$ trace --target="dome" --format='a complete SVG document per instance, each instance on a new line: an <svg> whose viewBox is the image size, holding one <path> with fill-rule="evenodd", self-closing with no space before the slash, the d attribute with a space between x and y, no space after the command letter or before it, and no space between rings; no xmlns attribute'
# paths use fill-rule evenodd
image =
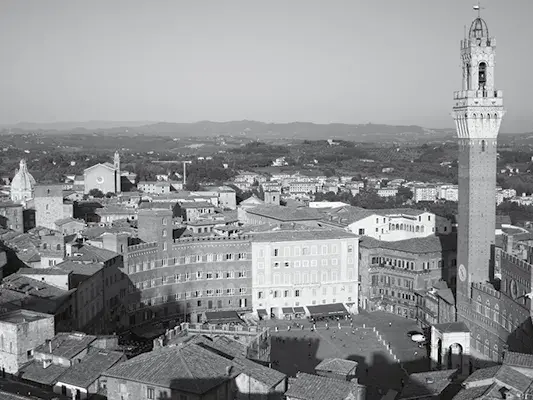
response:
<svg viewBox="0 0 533 400"><path fill-rule="evenodd" d="M13 179L11 183L11 197L13 201L19 201L32 198L33 196L33 189L36 183L35 179L29 172L25 160L20 160L20 166Z"/></svg>
<svg viewBox="0 0 533 400"><path fill-rule="evenodd" d="M486 23L482 18L478 17L472 23L469 32L469 39L487 38L489 37L488 28Z"/></svg>

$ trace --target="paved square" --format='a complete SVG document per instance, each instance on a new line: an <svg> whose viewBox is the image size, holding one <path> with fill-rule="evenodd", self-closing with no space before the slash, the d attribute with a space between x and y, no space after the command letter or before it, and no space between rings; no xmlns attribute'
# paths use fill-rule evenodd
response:
<svg viewBox="0 0 533 400"><path fill-rule="evenodd" d="M358 378L361 383L387 389L400 390L402 379L409 373L427 369L426 351L413 343L407 335L408 330L420 330L414 321L383 312L369 313L363 313L352 317L353 326L350 326L350 321L342 320L340 331L336 322L331 321L327 330L324 322L318 323L316 332L311 331L311 324L306 321L268 321L267 326L278 326L278 332L272 329L272 347L271 358L274 368L293 377L298 371L313 373L316 365L326 358L340 358L358 361ZM396 361L386 348L387 343L400 361ZM294 322L303 323L304 329L293 326ZM380 334L382 341L374 331L374 326Z"/></svg>

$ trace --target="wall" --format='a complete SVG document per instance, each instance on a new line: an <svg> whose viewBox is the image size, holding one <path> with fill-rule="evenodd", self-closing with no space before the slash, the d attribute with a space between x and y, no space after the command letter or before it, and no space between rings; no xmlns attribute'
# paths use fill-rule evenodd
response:
<svg viewBox="0 0 533 400"><path fill-rule="evenodd" d="M24 233L24 226L23 209L22 205L4 205L0 204L0 226L6 229L10 229L16 232L20 233Z"/></svg>
<svg viewBox="0 0 533 400"><path fill-rule="evenodd" d="M15 374L23 364L32 359L33 355L33 350L47 340L53 338L55 333L53 316L49 316L35 321L21 323L17 325L0 320L0 368L4 368L7 373ZM30 357L27 352L32 350Z"/></svg>
<svg viewBox="0 0 533 400"><path fill-rule="evenodd" d="M79 390L80 394L80 395L79 399L83 400L87 398L88 394L86 388L83 388L63 383L59 381L54 385L53 389L54 393L61 394L63 393L63 386L66 390L65 394L70 397L74 399L73 395L75 395L77 390Z"/></svg>

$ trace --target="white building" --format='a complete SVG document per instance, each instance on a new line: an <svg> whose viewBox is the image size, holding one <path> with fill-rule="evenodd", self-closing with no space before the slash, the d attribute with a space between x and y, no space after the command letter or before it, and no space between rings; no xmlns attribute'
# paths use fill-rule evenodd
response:
<svg viewBox="0 0 533 400"><path fill-rule="evenodd" d="M415 186L412 188L413 192L413 200L417 203L423 201L433 202L437 200L438 190L435 185L424 185L422 186Z"/></svg>
<svg viewBox="0 0 533 400"><path fill-rule="evenodd" d="M448 201L453 201L457 202L458 200L458 185L440 185L438 189L438 198L441 199Z"/></svg>
<svg viewBox="0 0 533 400"><path fill-rule="evenodd" d="M307 306L341 303L348 307L357 305L358 293L358 245L359 239L356 235L338 230L312 228L291 224L286 227L273 230L261 231L259 227L250 232L252 243L252 306L255 311L261 310L282 319L287 309L298 307L305 311Z"/></svg>
<svg viewBox="0 0 533 400"><path fill-rule="evenodd" d="M386 188L381 188L377 190L377 195L384 198L393 197L397 196L398 190L397 188L384 187Z"/></svg>
<svg viewBox="0 0 533 400"><path fill-rule="evenodd" d="M425 237L437 234L441 234L446 235L452 233L452 226L451 221L426 211L413 209L396 209L372 210L349 206L333 210L326 214L321 224L328 226L335 227L344 229L355 234L368 236L383 241L395 241L408 239Z"/></svg>

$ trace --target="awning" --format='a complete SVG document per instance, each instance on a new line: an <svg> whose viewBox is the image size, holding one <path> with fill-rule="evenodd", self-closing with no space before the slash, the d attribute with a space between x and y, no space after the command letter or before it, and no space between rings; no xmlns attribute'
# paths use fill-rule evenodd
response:
<svg viewBox="0 0 533 400"><path fill-rule="evenodd" d="M294 312L293 308L291 307L283 307L282 309L282 313L285 314L293 314Z"/></svg>
<svg viewBox="0 0 533 400"><path fill-rule="evenodd" d="M307 306L309 312L312 317L335 316L347 315L348 312L342 303L335 303L331 304L327 304L311 306Z"/></svg>
<svg viewBox="0 0 533 400"><path fill-rule="evenodd" d="M259 317L266 316L269 314L267 312L266 309L257 309L257 313Z"/></svg>
<svg viewBox="0 0 533 400"><path fill-rule="evenodd" d="M221 324L234 323L238 323L243 322L236 311L217 311L215 312L205 312L206 322L210 324Z"/></svg>
<svg viewBox="0 0 533 400"><path fill-rule="evenodd" d="M305 309L302 307L295 307L294 308L293 307L294 313L299 314L305 314Z"/></svg>

